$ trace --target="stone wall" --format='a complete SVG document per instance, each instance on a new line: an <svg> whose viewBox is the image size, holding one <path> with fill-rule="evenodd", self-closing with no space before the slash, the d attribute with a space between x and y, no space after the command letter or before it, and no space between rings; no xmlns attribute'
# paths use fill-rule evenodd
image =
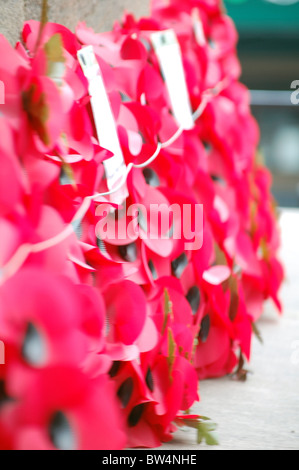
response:
<svg viewBox="0 0 299 470"><path fill-rule="evenodd" d="M120 20L125 10L135 14L138 18L142 16L148 15L150 0L54 0L48 0L48 15L49 21L61 23L73 30L79 20L86 21L87 25L94 28L98 32L110 30L115 20ZM42 0L0 0L0 33L5 35L8 40L13 44L19 39L24 20L34 19L39 20L40 16Z"/></svg>

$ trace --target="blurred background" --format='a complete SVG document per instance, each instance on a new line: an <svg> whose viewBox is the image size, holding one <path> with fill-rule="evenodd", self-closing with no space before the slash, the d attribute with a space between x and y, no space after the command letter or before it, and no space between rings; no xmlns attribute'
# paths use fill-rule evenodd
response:
<svg viewBox="0 0 299 470"><path fill-rule="evenodd" d="M258 121L261 131L261 139L260 148L267 165L273 173L273 193L280 207L299 207L299 0L224 0L227 12L233 19L239 32L238 54L242 65L243 72L241 80L251 91L252 112ZM295 89L291 89L291 83L298 80L297 87L297 104L291 102L291 97Z"/></svg>

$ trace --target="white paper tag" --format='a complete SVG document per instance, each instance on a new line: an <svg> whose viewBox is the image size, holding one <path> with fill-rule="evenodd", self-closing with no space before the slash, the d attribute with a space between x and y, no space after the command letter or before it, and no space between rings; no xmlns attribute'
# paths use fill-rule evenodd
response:
<svg viewBox="0 0 299 470"><path fill-rule="evenodd" d="M199 46L203 47L206 43L206 39L203 27L202 21L200 16L200 12L198 8L195 8L192 10L192 14L193 28L196 40Z"/></svg>
<svg viewBox="0 0 299 470"><path fill-rule="evenodd" d="M126 175L126 167L118 136L115 122L111 107L99 65L94 54L94 50L92 46L88 46L81 49L78 53L78 59L85 75L89 83L89 93L91 97L91 104L99 142L101 146L112 152L114 156L103 162L107 180L107 185L109 190L113 190L121 181ZM128 196L126 181L121 189L110 195L110 200L117 204L121 204Z"/></svg>
<svg viewBox="0 0 299 470"><path fill-rule="evenodd" d="M188 91L184 71L180 46L175 33L172 29L153 33L151 35L151 40L157 56L162 74L163 74L170 98L173 113L179 125L186 130L192 129L194 126L194 121L192 115L192 111Z"/></svg>

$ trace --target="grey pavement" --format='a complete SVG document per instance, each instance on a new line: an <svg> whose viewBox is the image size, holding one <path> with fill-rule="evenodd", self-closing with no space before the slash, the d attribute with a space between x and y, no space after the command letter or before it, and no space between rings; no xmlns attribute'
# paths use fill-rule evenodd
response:
<svg viewBox="0 0 299 470"><path fill-rule="evenodd" d="M247 367L250 371L246 382L236 382L227 377L200 382L200 391L201 401L192 408L192 413L208 416L217 424L217 434L221 445L212 448L204 444L196 445L196 430L180 429L172 442L164 445L161 450L299 450L299 242L299 211L285 209L281 211L280 224L282 232L282 247L280 256L285 266L287 278L281 292L284 306L284 313L281 317L269 301L265 306L265 312L257 324L263 338L263 344L253 337L251 362Z"/></svg>

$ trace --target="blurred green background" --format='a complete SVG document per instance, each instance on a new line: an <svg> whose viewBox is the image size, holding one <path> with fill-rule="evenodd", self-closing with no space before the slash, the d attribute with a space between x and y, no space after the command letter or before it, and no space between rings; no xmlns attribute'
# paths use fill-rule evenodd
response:
<svg viewBox="0 0 299 470"><path fill-rule="evenodd" d="M260 147L267 165L273 173L273 193L280 207L299 207L299 104L292 104L291 99L292 92L291 83L295 80L299 80L299 0L224 0L225 6L229 15L233 18L239 33L238 52L243 71L241 80L251 91L252 112L257 119L261 129L261 140Z"/></svg>

